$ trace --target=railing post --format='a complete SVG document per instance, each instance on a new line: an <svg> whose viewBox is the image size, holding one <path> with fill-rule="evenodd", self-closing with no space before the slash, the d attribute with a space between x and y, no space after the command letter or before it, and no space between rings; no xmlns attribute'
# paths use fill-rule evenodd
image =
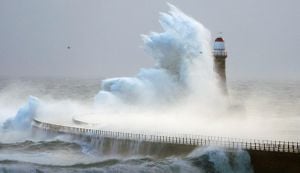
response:
<svg viewBox="0 0 300 173"><path fill-rule="evenodd" d="M294 145L292 145L292 152L294 153L295 152L294 147Z"/></svg>

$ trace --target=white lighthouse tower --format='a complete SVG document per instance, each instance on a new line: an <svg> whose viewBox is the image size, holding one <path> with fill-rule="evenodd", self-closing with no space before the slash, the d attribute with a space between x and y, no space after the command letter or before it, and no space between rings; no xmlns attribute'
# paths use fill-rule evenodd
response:
<svg viewBox="0 0 300 173"><path fill-rule="evenodd" d="M223 89L225 95L226 93L227 95L226 77L226 64L227 52L225 48L225 46L224 39L221 37L217 37L215 40L213 48L214 62L214 68L218 76L219 80L219 84L222 89Z"/></svg>

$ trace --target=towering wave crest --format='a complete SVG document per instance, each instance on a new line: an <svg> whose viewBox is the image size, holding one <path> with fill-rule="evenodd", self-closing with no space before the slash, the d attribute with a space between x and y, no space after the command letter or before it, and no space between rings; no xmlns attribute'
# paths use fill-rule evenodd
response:
<svg viewBox="0 0 300 173"><path fill-rule="evenodd" d="M215 87L215 75L213 69L213 61L210 45L210 32L204 26L182 12L174 6L169 4L170 9L169 13L161 13L159 21L164 31L161 33L154 32L148 35L142 35L145 51L155 59L155 67L147 69L141 69L139 73L134 77L127 77L107 79L102 82L102 90L96 95L95 100L96 104L102 105L127 104L163 105L178 101L179 99L193 95L198 92L197 97L212 97L218 90L212 91Z"/></svg>
<svg viewBox="0 0 300 173"><path fill-rule="evenodd" d="M28 99L27 103L20 108L15 116L5 121L3 125L4 129L23 130L27 129L31 127L31 123L33 118L36 114L36 112L39 106L40 102L38 98L31 96Z"/></svg>

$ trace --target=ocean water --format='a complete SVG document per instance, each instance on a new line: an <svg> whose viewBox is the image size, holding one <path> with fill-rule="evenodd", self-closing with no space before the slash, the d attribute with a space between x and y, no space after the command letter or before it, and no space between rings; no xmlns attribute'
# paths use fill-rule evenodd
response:
<svg viewBox="0 0 300 173"><path fill-rule="evenodd" d="M161 156L163 152L160 145L148 152L147 148L143 148L139 143L129 143L127 148L118 149L124 144L117 142L112 142L109 148L103 139L88 139L65 135L59 135L48 132L39 132L31 128L31 123L33 118L52 123L63 125L74 125L73 118L82 120L103 130L114 130L125 132L171 134L187 134L251 139L299 141L300 128L300 81L228 81L228 95L222 94L221 89L218 85L218 77L214 71L211 37L210 31L203 25L185 14L173 5L168 4L170 9L168 13L160 13L159 22L162 28L162 33L152 32L147 35L142 35L145 51L154 59L155 63L152 68L142 68L132 77L127 77L104 79L84 79L22 78L18 79L6 78L0 78L0 172L7 172L154 172L184 172L217 173L252 173L250 158L246 151L226 151L222 148L208 147L196 148L192 151L182 154L176 148L167 156Z"/></svg>
<svg viewBox="0 0 300 173"><path fill-rule="evenodd" d="M197 148L193 151L185 155L175 155L168 157L158 157L154 155L142 155L137 153L133 153L125 156L118 155L118 153L108 154L100 153L101 147L94 142L88 140L76 139L67 135L49 135L47 134L35 136L30 130L20 131L13 131L2 129L0 140L0 172L202 172L222 172L226 173L235 172L252 172L249 155L244 151L238 151L233 155L219 148ZM300 82L294 81L229 81L228 84L230 98L235 104L244 105L240 113L247 112L252 112L247 116L252 116L252 113L256 113L264 119L270 119L273 124L269 124L276 132L271 138L283 138L296 141L299 140L300 91ZM95 94L100 88L100 79L30 79L26 78L18 79L2 79L0 81L0 114L2 126L7 118L15 116L16 112L21 106L25 104L29 95L33 95L44 101L64 103L64 107L68 108L67 103L93 103L93 98ZM233 115L240 120L239 115Z"/></svg>

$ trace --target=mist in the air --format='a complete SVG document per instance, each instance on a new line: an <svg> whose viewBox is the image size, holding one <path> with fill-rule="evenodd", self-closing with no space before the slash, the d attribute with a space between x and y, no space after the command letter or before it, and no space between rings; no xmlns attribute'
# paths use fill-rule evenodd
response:
<svg viewBox="0 0 300 173"><path fill-rule="evenodd" d="M212 49L212 39L209 30L192 18L188 16L170 4L170 13L161 13L159 22L163 30L161 33L153 32L148 35L142 35L145 52L154 59L155 63L152 68L143 68L133 77L124 77L104 79L98 89L93 85L94 97L91 91L84 90L89 93L88 99L84 97L83 89L72 92L62 86L58 88L64 92L54 94L43 92L43 86L22 86L13 83L3 88L1 93L2 117L3 127L6 131L10 129L22 131L30 128L32 118L63 125L70 125L75 120L83 121L94 125L95 127L110 130L151 133L184 134L194 134L232 137L251 138L286 139L295 139L295 135L298 130L297 125L300 119L292 114L297 114L299 99L295 100L295 105L284 105L279 109L287 111L278 112L272 103L272 99L277 99L265 93L257 95L260 89L256 91L248 90L250 94L245 97L238 95L243 88L237 90L229 86L229 95L223 95L222 90L218 85L218 76L214 71ZM26 94L33 95L37 92L37 96L29 96L27 101L24 105ZM283 118L282 114L287 114L287 118ZM8 105L7 99L12 101ZM23 92L23 98L19 97Z"/></svg>

